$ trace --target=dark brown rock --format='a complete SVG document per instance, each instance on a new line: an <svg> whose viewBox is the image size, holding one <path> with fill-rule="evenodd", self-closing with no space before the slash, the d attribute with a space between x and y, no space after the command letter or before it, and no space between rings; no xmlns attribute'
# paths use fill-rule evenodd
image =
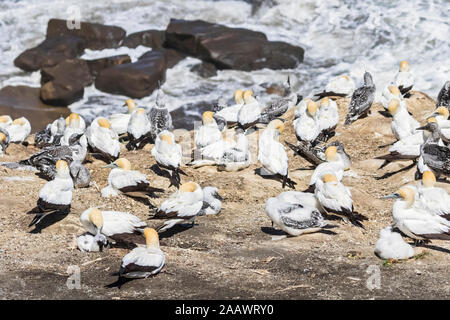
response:
<svg viewBox="0 0 450 320"><path fill-rule="evenodd" d="M162 48L154 50L144 53L140 58L139 56L138 60L146 59L147 57L151 57L155 52L162 53L164 54L166 63L166 68L171 68L177 64L180 61L186 57L187 56L175 50L163 48Z"/></svg>
<svg viewBox="0 0 450 320"><path fill-rule="evenodd" d="M93 77L92 77L86 61L79 59L72 59L66 60L53 67L43 68L41 71L41 85L40 96L43 102L52 105L69 105L81 99L84 93L84 87L91 85L93 82Z"/></svg>
<svg viewBox="0 0 450 320"><path fill-rule="evenodd" d="M115 26L110 26L101 24L82 22L80 24L80 29L69 29L67 26L67 21L58 19L50 19L48 23L46 38L50 38L68 35L71 36L76 36L85 40L85 48L97 50L108 48L114 48L119 47L124 38L125 38L126 32L123 28Z"/></svg>
<svg viewBox="0 0 450 320"><path fill-rule="evenodd" d="M294 68L299 63L303 61L304 50L300 47L295 46L282 42L276 42L268 41L266 36L263 33L240 28L231 28L218 24L214 24L199 20L192 21L171 19L166 31L166 41L163 46L175 49L203 60L214 64L219 69L235 69L249 71L263 68L278 69Z"/></svg>
<svg viewBox="0 0 450 320"><path fill-rule="evenodd" d="M202 77L206 78L211 77L217 75L217 69L214 64L206 62L202 62L202 63L195 65L190 69L191 72L195 72L196 73Z"/></svg>
<svg viewBox="0 0 450 320"><path fill-rule="evenodd" d="M131 63L131 58L127 55L119 55L115 56L103 58L91 60L85 60L89 68L90 72L93 77L96 77L99 73L101 71L112 66L129 63Z"/></svg>
<svg viewBox="0 0 450 320"><path fill-rule="evenodd" d="M65 117L70 114L70 110L64 106L57 107L44 104L39 97L39 88L35 88L24 86L8 86L0 89L0 114L8 114L13 118L17 118L24 116L31 122L32 132L35 132L44 129L46 125L61 116Z"/></svg>
<svg viewBox="0 0 450 320"><path fill-rule="evenodd" d="M122 44L124 46L131 48L135 48L140 45L146 46L155 49L162 47L165 40L165 31L161 30L147 30L138 32L127 35Z"/></svg>
<svg viewBox="0 0 450 320"><path fill-rule="evenodd" d="M27 50L20 54L14 61L14 65L26 71L35 71L45 67L53 66L66 59L70 59L78 57L84 50L84 40L78 37L70 36L65 36L63 37L57 37L45 40L36 47Z"/></svg>

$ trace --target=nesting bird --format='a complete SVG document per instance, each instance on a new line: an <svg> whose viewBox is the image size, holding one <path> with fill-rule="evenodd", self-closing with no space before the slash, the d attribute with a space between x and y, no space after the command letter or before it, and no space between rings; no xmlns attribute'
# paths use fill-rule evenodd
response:
<svg viewBox="0 0 450 320"><path fill-rule="evenodd" d="M381 102L383 106L386 110L388 110L389 104L390 101L394 99L398 100L400 102L404 102L401 104L401 108L405 107L406 109L406 103L405 105L403 97L397 86L396 86L392 84L389 85L383 89L381 98Z"/></svg>
<svg viewBox="0 0 450 320"><path fill-rule="evenodd" d="M227 122L228 125L233 125L237 123L238 121L238 115L239 111L244 104L244 100L243 97L244 91L239 89L234 92L234 98L235 104L231 106L226 106L222 107L219 111L216 112L216 115L223 117Z"/></svg>
<svg viewBox="0 0 450 320"><path fill-rule="evenodd" d="M120 289L123 284L132 279L145 278L156 275L163 267L165 263L165 255L161 249L160 249L158 233L152 228L146 228L143 232L146 242L146 246L135 248L123 257L119 272L119 276L118 281L106 287L117 287Z"/></svg>
<svg viewBox="0 0 450 320"><path fill-rule="evenodd" d="M380 236L376 244L374 252L379 258L384 259L406 259L411 258L414 254L414 249L407 243L403 239L399 233L392 231L392 227L386 227L380 231Z"/></svg>
<svg viewBox="0 0 450 320"><path fill-rule="evenodd" d="M394 83L397 86L401 93L403 97L408 98L412 95L411 94L410 92L414 85L414 77L410 70L408 62L405 60L400 62L400 64L399 71L395 77Z"/></svg>
<svg viewBox="0 0 450 320"><path fill-rule="evenodd" d="M171 173L171 184L175 185L178 189L181 181L180 177L180 173L185 173L180 169L182 158L182 149L180 145L175 142L174 135L170 131L164 130L158 134L156 139L155 144L151 152L157 163L159 167L169 170Z"/></svg>
<svg viewBox="0 0 450 320"><path fill-rule="evenodd" d="M198 213L199 216L206 215L210 215L217 214L221 211L222 205L221 201L225 200L219 195L218 188L216 187L211 186L207 186L202 189L203 193L203 205L199 214Z"/></svg>
<svg viewBox="0 0 450 320"><path fill-rule="evenodd" d="M128 111L127 113L121 113L113 114L109 116L109 122L110 120L112 130L114 130L119 136L127 133L128 126L131 116L135 111L137 109L135 101L132 99L127 99L124 106L126 106Z"/></svg>
<svg viewBox="0 0 450 320"><path fill-rule="evenodd" d="M40 148L46 147L52 145L52 144L56 145L60 144L60 141L64 133L66 127L66 123L65 118L61 117L55 120L51 123L47 125L45 129L35 133L34 140L35 145Z"/></svg>
<svg viewBox="0 0 450 320"><path fill-rule="evenodd" d="M131 116L129 121L127 131L129 139L129 142L126 146L128 150L134 150L143 148L146 144L152 142L152 137L151 124L147 115L146 111L142 108L138 108Z"/></svg>
<svg viewBox="0 0 450 320"><path fill-rule="evenodd" d="M112 169L108 177L108 185L101 190L102 197L114 197L122 194L135 199L144 201L151 206L148 200L148 197L155 197L155 192L163 192L164 190L152 187L144 174L135 170L131 170L131 163L125 158L120 158L110 164L103 167L108 168L112 168Z"/></svg>
<svg viewBox="0 0 450 320"><path fill-rule="evenodd" d="M1 115L0 118L0 129L6 129L7 126L11 125L13 121L11 117L8 115Z"/></svg>
<svg viewBox="0 0 450 320"><path fill-rule="evenodd" d="M300 141L304 141L309 142L314 145L319 141L316 141L321 131L320 123L317 115L318 111L318 107L317 103L311 100L307 104L307 111L299 116L293 123L297 139Z"/></svg>
<svg viewBox="0 0 450 320"><path fill-rule="evenodd" d="M175 225L190 222L193 226L195 217L199 215L203 206L203 192L201 187L196 183L192 182L188 182L181 185L179 189L166 200L161 205L156 211L155 215L151 218L158 219L165 219L165 221L157 228L158 232L163 232L171 228Z"/></svg>
<svg viewBox="0 0 450 320"><path fill-rule="evenodd" d="M289 78L288 79L288 87L286 91L284 96L271 103L270 105L266 107L261 110L260 123L268 124L271 121L283 115L287 110L296 105L303 97L298 95L292 90Z"/></svg>
<svg viewBox="0 0 450 320"><path fill-rule="evenodd" d="M10 142L15 143L20 143L24 141L29 135L31 132L31 126L29 122L25 117L21 117L21 118L16 119L8 126L5 129L8 133L10 137Z"/></svg>
<svg viewBox="0 0 450 320"><path fill-rule="evenodd" d="M360 87L353 92L351 100L348 109L348 113L344 125L349 125L358 119L365 117L369 112L375 96L375 92L376 88L371 75L369 72L365 72L364 77L364 86Z"/></svg>
<svg viewBox="0 0 450 320"><path fill-rule="evenodd" d="M332 96L346 97L351 96L355 89L355 83L350 77L346 75L342 75L331 79L327 84L325 89L322 93L314 94L321 98Z"/></svg>
<svg viewBox="0 0 450 320"><path fill-rule="evenodd" d="M320 131L320 135L319 140L326 141L335 135L335 130L337 126L339 120L339 116L338 109L336 102L326 97L321 99L319 103L319 109L318 118Z"/></svg>
<svg viewBox="0 0 450 320"><path fill-rule="evenodd" d="M416 204L426 210L435 214L443 217L450 221L450 196L446 190L435 186L436 182L436 177L432 171L424 171L421 184L417 188L417 195Z"/></svg>
<svg viewBox="0 0 450 320"><path fill-rule="evenodd" d="M219 171L238 171L243 169L249 167L251 160L251 154L249 148L249 142L247 137L244 132L241 128L236 128L235 132L236 134L236 143L232 144L232 147L224 150L221 158L217 162L217 167Z"/></svg>
<svg viewBox="0 0 450 320"><path fill-rule="evenodd" d="M72 192L74 187L67 162L63 160L59 160L56 164L56 168L57 172L55 177L53 180L46 183L39 193L36 207L28 212L28 214L34 214L34 217L29 225L30 227L35 225L38 230L42 229L39 225L44 218L50 218L57 214L67 215L70 211L72 198Z"/></svg>
<svg viewBox="0 0 450 320"><path fill-rule="evenodd" d="M119 157L120 151L120 144L118 136L116 132L111 129L111 123L105 118L99 117L93 120L91 125L86 131L86 135L89 144L95 154L99 156L104 160L108 162L114 161Z"/></svg>
<svg viewBox="0 0 450 320"><path fill-rule="evenodd" d="M237 116L237 120L238 124L241 128L245 130L252 127L258 123L260 119L261 113L261 107L259 103L253 96L253 92L250 90L246 90L243 95L244 105L240 109Z"/></svg>
<svg viewBox="0 0 450 320"><path fill-rule="evenodd" d="M213 118L214 113L210 111L205 111L202 116L202 125L195 131L194 138L195 144L197 149L201 149L209 145L222 139L222 135L217 125L217 124Z"/></svg>
<svg viewBox="0 0 450 320"><path fill-rule="evenodd" d="M284 125L283 121L279 119L275 119L270 122L259 138L258 160L261 162L262 166L261 174L265 175L266 174L281 178L282 182L282 187L284 188L286 184L295 190L295 182L288 177L288 157L284 146L279 141L279 135L284 131Z"/></svg>
<svg viewBox="0 0 450 320"><path fill-rule="evenodd" d="M397 140L403 139L416 133L416 129L420 126L419 122L412 117L407 111L406 107L401 107L401 102L396 99L391 99L388 104L388 112L392 115L393 119L391 123L391 128L393 133Z"/></svg>

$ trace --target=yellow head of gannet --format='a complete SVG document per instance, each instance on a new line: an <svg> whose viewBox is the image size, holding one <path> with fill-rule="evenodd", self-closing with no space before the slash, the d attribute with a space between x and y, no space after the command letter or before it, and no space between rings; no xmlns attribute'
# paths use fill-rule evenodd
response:
<svg viewBox="0 0 450 320"><path fill-rule="evenodd" d="M406 187L399 189L397 192L398 195L408 203L408 206L411 206L414 202L415 197L415 193L413 189L408 187Z"/></svg>
<svg viewBox="0 0 450 320"><path fill-rule="evenodd" d="M243 94L243 98L245 102L246 103L248 103L252 100L250 99L253 95L253 91L251 90L246 90Z"/></svg>
<svg viewBox="0 0 450 320"><path fill-rule="evenodd" d="M128 109L129 113L133 113L132 112L137 109L135 101L132 99L127 99L125 105L126 103L126 105Z"/></svg>
<svg viewBox="0 0 450 320"><path fill-rule="evenodd" d="M1 116L0 117L0 123L6 123L8 122L10 118L7 116L3 115Z"/></svg>
<svg viewBox="0 0 450 320"><path fill-rule="evenodd" d="M243 97L244 91L240 89L239 89L234 92L234 99L236 104L240 104L244 102Z"/></svg>
<svg viewBox="0 0 450 320"><path fill-rule="evenodd" d="M183 184L182 184L179 189L180 193L189 192L194 192L197 188L197 184L193 182L188 182Z"/></svg>
<svg viewBox="0 0 450 320"><path fill-rule="evenodd" d="M344 79L348 81L351 79L346 75L343 75L340 77Z"/></svg>
<svg viewBox="0 0 450 320"><path fill-rule="evenodd" d="M403 61L401 61L400 64L400 71L403 72L408 72L409 70L409 65L407 61L405 60Z"/></svg>
<svg viewBox="0 0 450 320"><path fill-rule="evenodd" d="M171 135L166 133L163 133L160 135L160 139L166 142L170 145L173 144L173 140Z"/></svg>
<svg viewBox="0 0 450 320"><path fill-rule="evenodd" d="M75 113L71 113L65 120L66 122L66 126L72 126L73 123L73 126L79 126L80 121L80 117L79 114Z"/></svg>
<svg viewBox="0 0 450 320"><path fill-rule="evenodd" d="M129 160L125 158L120 158L116 160L115 163L118 167L124 170L130 170L131 168L131 164Z"/></svg>
<svg viewBox="0 0 450 320"><path fill-rule="evenodd" d="M307 109L308 113L312 116L317 112L318 106L317 108L317 104L316 102L311 100L307 104Z"/></svg>
<svg viewBox="0 0 450 320"><path fill-rule="evenodd" d="M337 161L338 159L337 147L335 146L330 146L326 149L325 154L325 156L327 161Z"/></svg>
<svg viewBox="0 0 450 320"><path fill-rule="evenodd" d="M214 113L211 111L205 111L202 116L202 123L205 125L213 123L213 117Z"/></svg>
<svg viewBox="0 0 450 320"><path fill-rule="evenodd" d="M329 106L330 102L330 99L328 97L324 97L324 98L320 100L320 107L325 106Z"/></svg>
<svg viewBox="0 0 450 320"><path fill-rule="evenodd" d="M99 126L105 128L110 129L111 127L111 125L109 121L105 118L100 118L99 120L98 118L98 122L97 120Z"/></svg>
<svg viewBox="0 0 450 320"><path fill-rule="evenodd" d="M393 85L390 85L389 88L390 93L393 95L399 96L401 93L397 86Z"/></svg>
<svg viewBox="0 0 450 320"><path fill-rule="evenodd" d="M6 134L2 132L0 132L0 142L6 141Z"/></svg>
<svg viewBox="0 0 450 320"><path fill-rule="evenodd" d="M69 174L69 170L68 163L66 161L62 160L58 160L56 163L56 169L58 174L60 174L60 173L64 175L67 174Z"/></svg>
<svg viewBox="0 0 450 320"><path fill-rule="evenodd" d="M146 227L143 232L143 233L146 240L146 244L148 248L159 248L159 237L157 232L155 229Z"/></svg>
<svg viewBox="0 0 450 320"><path fill-rule="evenodd" d="M19 119L15 119L12 123L12 124L17 125L21 125L21 126L25 125L25 122L23 118L17 118Z"/></svg>
<svg viewBox="0 0 450 320"><path fill-rule="evenodd" d="M392 116L396 114L399 108L400 103L398 99L391 99L388 104L388 110L389 112Z"/></svg>
<svg viewBox="0 0 450 320"><path fill-rule="evenodd" d="M285 126L283 121L279 119L274 119L268 124L267 128L270 129L275 129L279 131L281 134L284 130Z"/></svg>
<svg viewBox="0 0 450 320"><path fill-rule="evenodd" d="M338 181L336 176L332 174L328 173L329 174L324 174L321 178L324 183L332 182L336 182Z"/></svg>
<svg viewBox="0 0 450 320"><path fill-rule="evenodd" d="M433 188L436 182L436 178L433 172L431 171L424 171L422 178L422 182L423 186L431 188L432 186Z"/></svg>
<svg viewBox="0 0 450 320"><path fill-rule="evenodd" d="M450 113L447 107L442 106L440 107L435 110L435 114L438 115L440 115L444 117L444 119L448 119Z"/></svg>
<svg viewBox="0 0 450 320"><path fill-rule="evenodd" d="M103 226L103 216L101 211L97 208L92 208L89 214L89 221L93 224L99 229L101 229Z"/></svg>

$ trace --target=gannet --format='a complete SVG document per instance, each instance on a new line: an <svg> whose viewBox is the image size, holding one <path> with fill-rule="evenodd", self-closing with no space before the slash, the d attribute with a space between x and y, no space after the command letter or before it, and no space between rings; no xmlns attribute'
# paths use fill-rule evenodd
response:
<svg viewBox="0 0 450 320"><path fill-rule="evenodd" d="M75 160L70 163L69 170L70 168L70 174L73 180L75 188L83 188L88 187L90 186L91 176L89 169L79 161Z"/></svg>
<svg viewBox="0 0 450 320"><path fill-rule="evenodd" d="M11 117L8 115L1 115L0 118L0 129L6 129L7 126L11 125L13 121Z"/></svg>
<svg viewBox="0 0 450 320"><path fill-rule="evenodd" d="M414 77L412 73L410 71L408 62L404 60L400 62L399 72L397 74L394 81L395 84L399 89L401 93L405 98L409 98L411 94L410 95L410 91L414 85Z"/></svg>
<svg viewBox="0 0 450 320"><path fill-rule="evenodd" d="M315 195L325 211L329 214L334 214L342 217L345 222L349 221L354 225L364 229L364 227L360 221L368 220L365 216L354 211L353 201L351 195L350 189L345 186L340 182L338 180L335 174L331 173L325 173L320 176L316 183Z"/></svg>
<svg viewBox="0 0 450 320"><path fill-rule="evenodd" d="M282 188L284 188L286 184L295 190L295 182L288 177L288 157L284 146L279 141L279 135L284 131L284 125L283 121L279 119L275 119L270 122L259 138L258 160L261 162L262 166L261 174L264 175L268 174L282 179Z"/></svg>
<svg viewBox="0 0 450 320"><path fill-rule="evenodd" d="M298 236L302 234L311 233L319 231L327 224L322 215L316 208L302 203L296 203L286 202L274 197L272 197L267 200L265 208L266 213L275 225L287 233L292 236Z"/></svg>
<svg viewBox="0 0 450 320"><path fill-rule="evenodd" d="M314 101L310 98L303 98L296 106L294 112L294 119L296 119L298 118L302 115L307 112L307 106L310 101Z"/></svg>
<svg viewBox="0 0 450 320"><path fill-rule="evenodd" d="M438 124L441 132L441 139L448 144L449 142L450 144L450 126L449 113L449 109L447 109L447 108L442 106L437 108L431 116L431 118L434 118Z"/></svg>
<svg viewBox="0 0 450 320"><path fill-rule="evenodd" d="M224 107L216 113L217 115L225 118L227 122L228 125L233 125L237 123L238 115L239 111L243 105L244 103L243 95L244 91L239 89L234 92L234 96L235 104L231 106L228 106Z"/></svg>
<svg viewBox="0 0 450 320"><path fill-rule="evenodd" d="M60 118L47 125L45 129L35 133L34 139L34 143L36 147L43 148L52 145L56 145L60 144L60 141L64 133L66 126L66 122L64 118L60 116Z"/></svg>
<svg viewBox="0 0 450 320"><path fill-rule="evenodd" d="M224 132L227 128L227 122L225 118L219 115L215 114L214 113L213 117L218 127L220 132Z"/></svg>
<svg viewBox="0 0 450 320"><path fill-rule="evenodd" d="M155 144L151 152L156 161L158 166L168 170L171 174L171 184L175 185L178 189L181 180L179 174L184 173L180 168L183 154L181 146L175 142L175 138L172 132L165 130L158 134L156 139Z"/></svg>
<svg viewBox="0 0 450 320"><path fill-rule="evenodd" d="M450 108L450 81L447 81L441 89L438 95L437 100L436 106L438 107L441 106L445 106L448 108Z"/></svg>
<svg viewBox="0 0 450 320"><path fill-rule="evenodd" d="M156 211L155 215L151 218L158 219L167 219L160 226L155 229L159 232L162 232L175 226L173 225L190 222L193 226L195 217L200 214L203 206L203 192L201 187L196 183L192 182L188 182L181 185L179 189L166 200L161 205Z"/></svg>
<svg viewBox="0 0 450 320"><path fill-rule="evenodd" d="M419 130L426 130L432 133L426 142L421 145L420 150L420 156L422 159L424 165L429 169L433 171L437 176L441 175L450 176L450 148L438 144L442 135L440 131L439 127L436 122L430 122L425 126L416 129Z"/></svg>
<svg viewBox="0 0 450 320"><path fill-rule="evenodd" d="M16 119L8 126L5 129L8 133L10 137L10 142L16 143L20 143L24 141L29 135L31 132L31 126L29 122L25 117L21 117L21 118Z"/></svg>
<svg viewBox="0 0 450 320"><path fill-rule="evenodd" d="M120 144L118 136L111 128L109 121L105 118L99 117L92 122L90 127L86 131L86 135L88 142L92 149L94 153L104 159L105 161L110 162L115 160L119 157L120 151Z"/></svg>
<svg viewBox="0 0 450 320"><path fill-rule="evenodd" d="M86 125L85 121L83 117L76 113L72 113L65 119L66 123L66 127L68 127L77 130L77 132L81 133L82 132L84 133L86 130Z"/></svg>
<svg viewBox="0 0 450 320"><path fill-rule="evenodd" d="M326 213L323 209L320 203L317 199L314 193L303 192L297 191L287 191L280 193L276 198L281 202L295 204L301 204L307 206L316 208L319 211L323 214Z"/></svg>
<svg viewBox="0 0 450 320"><path fill-rule="evenodd" d="M116 282L107 286L109 288L118 286L119 290L123 284L132 279L145 278L156 275L163 267L165 263L165 255L161 249L160 249L158 233L152 228L146 228L143 232L146 242L145 247L137 247L123 257L119 272L119 277Z"/></svg>
<svg viewBox="0 0 450 320"><path fill-rule="evenodd" d="M253 96L253 92L250 90L246 90L243 95L244 105L240 109L238 113L237 119L238 121L238 125L245 130L256 125L259 121L261 114L261 107L259 103Z"/></svg>
<svg viewBox="0 0 450 320"><path fill-rule="evenodd" d="M10 140L8 132L6 130L2 130L0 127L0 156L2 156L5 152L8 146L9 146Z"/></svg>
<svg viewBox="0 0 450 320"><path fill-rule="evenodd" d="M111 128L119 135L123 135L123 134L127 133L128 125L131 116L137 108L135 103L133 99L127 99L125 105L128 109L128 113L121 113L113 114L109 116L109 120L111 124Z"/></svg>
<svg viewBox="0 0 450 320"><path fill-rule="evenodd" d="M286 91L284 96L276 100L266 107L262 109L259 123L267 124L271 121L281 116L288 110L292 107L296 105L303 98L292 91L289 78L288 79L288 87Z"/></svg>
<svg viewBox="0 0 450 320"><path fill-rule="evenodd" d="M416 130L420 126L419 122L412 117L407 111L405 107L400 107L401 104L399 100L395 99L391 99L388 104L388 112L392 115L393 119L391 123L391 128L393 133L397 140L400 140L417 133Z"/></svg>
<svg viewBox="0 0 450 320"><path fill-rule="evenodd" d="M60 141L62 146L70 146L73 153L72 157L74 161L84 162L87 154L87 150L88 144L87 138L85 134L85 123L82 117L79 114L73 113L66 119L66 127L63 135ZM77 137L77 139L74 138Z"/></svg>
<svg viewBox="0 0 450 320"><path fill-rule="evenodd" d="M171 131L173 130L172 119L171 115L166 105L165 96L162 90L158 88L157 94L156 101L155 105L151 107L148 113L148 117L151 125L151 136L153 141L155 140L157 135L162 131L166 130Z"/></svg>
<svg viewBox="0 0 450 320"><path fill-rule="evenodd" d="M424 171L421 184L417 188L417 195L416 204L428 211L441 216L450 221L450 196L446 190L435 186L436 178L432 171Z"/></svg>
<svg viewBox="0 0 450 320"><path fill-rule="evenodd" d="M308 191L313 193L317 182L324 173L329 172L333 172L339 181L341 181L343 177L344 171L350 168L350 159L343 149L338 146L331 145L325 149L325 157L326 161L318 165L315 169L310 179Z"/></svg>
<svg viewBox="0 0 450 320"><path fill-rule="evenodd" d="M414 206L415 200L415 191L409 187L404 187L394 193L383 197L383 199L397 199L393 205L392 212L394 223L393 227L396 227L406 235L415 240L436 239L450 240L450 221L440 216L416 206Z"/></svg>
<svg viewBox="0 0 450 320"><path fill-rule="evenodd" d="M201 149L212 143L213 143L222 139L222 135L213 117L214 113L210 111L205 111L202 116L202 125L195 131L194 138L195 144L197 149Z"/></svg>
<svg viewBox="0 0 450 320"><path fill-rule="evenodd" d="M344 125L349 125L358 119L366 116L369 112L375 96L375 92L376 88L373 82L371 74L369 72L365 72L364 77L364 86L360 87L353 92L351 100L348 109L348 113Z"/></svg>
<svg viewBox="0 0 450 320"><path fill-rule="evenodd" d="M152 141L151 123L150 122L146 112L144 108L138 108L131 116L129 121L127 131L129 139L129 143L125 146L129 150L134 150L143 148L146 144Z"/></svg>
<svg viewBox="0 0 450 320"><path fill-rule="evenodd" d="M326 97L321 99L319 103L319 108L318 117L319 125L321 133L320 134L322 137L319 139L323 141L327 141L335 135L335 130L337 126L339 119L338 108L336 102Z"/></svg>
<svg viewBox="0 0 450 320"><path fill-rule="evenodd" d="M331 79L326 86L324 91L322 93L314 94L320 98L331 96L347 97L351 96L355 89L355 83L350 77L346 75L342 75Z"/></svg>
<svg viewBox="0 0 450 320"><path fill-rule="evenodd" d="M244 131L240 128L236 128L235 132L236 136L236 142L231 148L225 149L221 158L217 162L217 167L219 171L238 171L243 169L249 167L251 160L251 154L249 148L249 142L247 137Z"/></svg>
<svg viewBox="0 0 450 320"><path fill-rule="evenodd" d="M108 177L108 185L101 190L102 197L114 197L123 194L132 198L143 199L148 205L153 206L148 202L148 197L156 197L155 192L163 192L164 190L157 188L151 186L145 175L140 172L135 170L131 170L131 163L125 158L120 158L110 164L103 167L112 169Z"/></svg>
<svg viewBox="0 0 450 320"><path fill-rule="evenodd" d="M57 172L54 180L47 182L40 191L36 207L27 213L35 215L28 227L39 224L43 218L53 213L56 214L62 214L66 215L70 212L72 197L72 192L74 187L67 162L63 160L59 160L56 164L56 168Z"/></svg>
<svg viewBox="0 0 450 320"><path fill-rule="evenodd" d="M147 227L147 223L136 216L127 212L113 211L101 211L97 208L90 208L81 213L80 220L84 228L91 234L95 236L95 240L102 245L105 245L109 242L113 244L139 244L143 243L142 234L143 230Z"/></svg>
<svg viewBox="0 0 450 320"><path fill-rule="evenodd" d="M203 192L203 205L199 214L198 213L199 216L206 215L210 215L217 214L221 211L222 205L221 201L225 200L219 195L217 187L209 186L202 188Z"/></svg>
<svg viewBox="0 0 450 320"><path fill-rule="evenodd" d="M303 113L300 117L294 120L293 125L295 130L296 136L299 141L306 141L312 143L313 145L317 143L316 140L321 132L320 128L320 124L317 113L318 111L318 107L317 103L313 101L309 101L307 105L307 112Z"/></svg>
<svg viewBox="0 0 450 320"><path fill-rule="evenodd" d="M197 159L198 153L194 151L194 160L187 164L195 168L207 165L216 165L222 160L226 150L232 149L236 144L234 140L230 138L223 138L200 149L200 153L201 159Z"/></svg>
<svg viewBox="0 0 450 320"><path fill-rule="evenodd" d="M390 226L385 228L380 231L380 236L376 244L374 252L379 258L384 259L406 259L411 258L414 254L414 249L407 243L403 239L399 233L392 231L392 227Z"/></svg>
<svg viewBox="0 0 450 320"><path fill-rule="evenodd" d="M390 101L394 99L398 100L400 104L400 102L404 102L403 97L400 91L396 85L390 84L383 89L381 99L380 101L383 106L386 110L388 110L389 104ZM406 110L406 103L402 103L400 108L405 108Z"/></svg>
<svg viewBox="0 0 450 320"><path fill-rule="evenodd" d="M101 246L92 234L91 234L87 232L77 237L77 246L80 251L85 252L97 252L101 251Z"/></svg>

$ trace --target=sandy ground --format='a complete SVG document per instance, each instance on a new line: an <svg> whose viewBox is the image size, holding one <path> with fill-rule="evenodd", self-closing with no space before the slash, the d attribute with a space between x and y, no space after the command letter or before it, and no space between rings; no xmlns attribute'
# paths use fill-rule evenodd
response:
<svg viewBox="0 0 450 320"><path fill-rule="evenodd" d="M27 227L32 218L24 213L35 206L39 190L46 183L33 172L0 168L1 197L0 204L0 297L6 299L245 299L448 299L450 295L449 269L450 255L450 243L436 240L429 245L415 248L417 256L406 261L387 263L376 257L373 252L380 230L392 223L392 201L378 200L383 196L414 180L414 168L381 180L375 179L386 173L406 167L410 162L392 164L379 171L380 160L373 160L374 156L386 153L388 148L377 149L381 145L394 141L390 126L390 120L379 114L380 104L372 105L372 115L344 129L341 124L346 113L348 98L338 100L341 118L337 136L331 140L341 140L352 159L352 168L343 179L343 183L351 188L356 210L370 217L363 230L338 220L331 221L338 226L327 233L317 233L276 241L271 240L272 234L276 234L264 210L265 200L282 192L280 182L262 178L253 171L261 166L255 163L243 171L234 173L218 172L215 167L185 168L188 177L181 176L183 181L192 180L204 186L215 185L225 200L220 215L200 217L193 228L177 227L173 232L161 234L161 246L166 255L166 266L157 277L128 282L120 290L103 287L115 281L122 257L127 253L129 249L111 248L101 253L83 253L75 248L74 238L83 232L79 219L80 213L91 206L99 206L105 209L128 211L146 220L150 211L145 205L122 196L112 199L101 198L99 188L105 187L109 170L103 167L104 163L98 160L87 164L92 174L93 182L91 188L74 190L71 213L67 217L36 235ZM135 169L145 172L154 186L166 189L166 193L151 201L157 206L175 190L166 178L155 174L150 168L154 163L150 145L138 152L129 152L123 147L122 155L130 160ZM308 163L288 150L290 175L298 184L297 189L302 190L307 187L312 170L306 170ZM421 122L434 108L434 100L419 92L407 101L408 108ZM16 161L27 157L38 150L33 146L11 145L2 161ZM293 110L285 116L288 120L281 141L295 142L292 125ZM67 287L68 277L77 267L80 271L80 289ZM250 140L257 141L258 131L250 136ZM158 221L148 220L150 226L156 226ZM450 191L449 185L441 183L443 187Z"/></svg>

